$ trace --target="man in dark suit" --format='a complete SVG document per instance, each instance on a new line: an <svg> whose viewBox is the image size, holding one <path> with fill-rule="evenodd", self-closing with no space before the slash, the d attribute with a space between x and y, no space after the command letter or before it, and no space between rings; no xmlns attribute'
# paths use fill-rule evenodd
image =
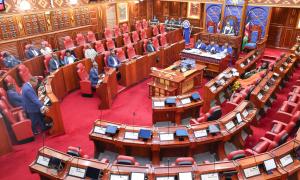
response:
<svg viewBox="0 0 300 180"><path fill-rule="evenodd" d="M8 52L4 52L3 55L3 62L6 68L12 68L17 65L21 63L21 61L14 56L12 55Z"/></svg>
<svg viewBox="0 0 300 180"><path fill-rule="evenodd" d="M207 51L213 54L220 52L219 51L218 45L214 43L216 42L212 41L211 41L210 45L207 46L206 51Z"/></svg>
<svg viewBox="0 0 300 180"><path fill-rule="evenodd" d="M20 95L17 91L16 93L15 86L13 84L9 84L7 88L8 88L7 93L8 99L10 103L13 107L23 107L23 100L22 95Z"/></svg>
<svg viewBox="0 0 300 180"><path fill-rule="evenodd" d="M152 41L150 39L147 43L146 47L146 51L149 53L156 51L154 46L153 45Z"/></svg>
<svg viewBox="0 0 300 180"><path fill-rule="evenodd" d="M90 70L89 77L89 81L90 79L93 88L95 88L98 83L99 78L98 69L98 65L95 61L93 64L93 66Z"/></svg>
<svg viewBox="0 0 300 180"><path fill-rule="evenodd" d="M195 48L198 49L206 50L204 49L206 49L206 45L207 44L203 43L199 38L195 44Z"/></svg>
<svg viewBox="0 0 300 180"><path fill-rule="evenodd" d="M60 66L60 64L58 56L55 52L54 54L53 52L52 57L49 62L49 70L51 73L57 70Z"/></svg>
<svg viewBox="0 0 300 180"><path fill-rule="evenodd" d="M32 122L32 130L35 135L39 133L36 126L39 125L42 131L46 130L46 127L44 122L42 113L48 111L48 108L41 103L35 91L36 87L37 87L38 81L36 77L31 77L29 81L29 82L24 83L22 87L22 93L23 101L24 105L23 106L25 111Z"/></svg>
<svg viewBox="0 0 300 180"><path fill-rule="evenodd" d="M36 48L35 48L33 44L30 44L30 45L27 51L26 52L26 57L29 59L37 56L42 55L40 50Z"/></svg>
<svg viewBox="0 0 300 180"><path fill-rule="evenodd" d="M118 68L121 64L120 60L118 58L113 50L111 50L107 60L108 66L114 68Z"/></svg>

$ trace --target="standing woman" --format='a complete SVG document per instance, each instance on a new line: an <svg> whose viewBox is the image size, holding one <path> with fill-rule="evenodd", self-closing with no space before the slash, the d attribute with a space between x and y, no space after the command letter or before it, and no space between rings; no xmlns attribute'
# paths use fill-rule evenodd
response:
<svg viewBox="0 0 300 180"><path fill-rule="evenodd" d="M190 44L190 39L191 31L192 31L190 26L190 22L188 20L184 20L182 24L183 28L183 36L185 40L185 44L188 45Z"/></svg>

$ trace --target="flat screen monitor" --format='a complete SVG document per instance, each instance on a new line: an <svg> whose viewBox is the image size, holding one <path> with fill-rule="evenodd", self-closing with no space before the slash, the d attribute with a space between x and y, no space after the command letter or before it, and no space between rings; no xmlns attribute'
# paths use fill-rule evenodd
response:
<svg viewBox="0 0 300 180"><path fill-rule="evenodd" d="M36 161L37 164L47 167L49 166L50 158L43 156L39 155Z"/></svg>
<svg viewBox="0 0 300 180"><path fill-rule="evenodd" d="M201 176L201 180L219 180L219 174L217 173L210 173L208 174L202 174Z"/></svg>
<svg viewBox="0 0 300 180"><path fill-rule="evenodd" d="M249 178L255 176L260 175L260 171L258 166L252 166L254 167L247 168L243 170L246 178Z"/></svg>
<svg viewBox="0 0 300 180"><path fill-rule="evenodd" d="M51 157L50 160L49 164L49 168L56 169L56 170L60 169L61 163L62 160L55 157Z"/></svg>
<svg viewBox="0 0 300 180"><path fill-rule="evenodd" d="M175 180L175 177L173 176L164 176L160 177L156 177L156 180Z"/></svg>
<svg viewBox="0 0 300 180"><path fill-rule="evenodd" d="M284 167L292 163L293 163L293 159L290 154L285 155L284 157L280 158L280 162L283 167Z"/></svg>
<svg viewBox="0 0 300 180"><path fill-rule="evenodd" d="M4 11L5 9L5 5L4 0L0 0L0 11Z"/></svg>
<svg viewBox="0 0 300 180"><path fill-rule="evenodd" d="M85 178L86 170L86 169L78 167L71 166L69 170L69 171L68 175L71 176L79 178L83 178L81 179Z"/></svg>
<svg viewBox="0 0 300 180"><path fill-rule="evenodd" d="M131 180L144 180L145 178L145 174L143 173L132 172L131 175Z"/></svg>
<svg viewBox="0 0 300 180"><path fill-rule="evenodd" d="M178 176L178 180L193 180L193 177L192 172L185 172L183 173L179 173Z"/></svg>
<svg viewBox="0 0 300 180"><path fill-rule="evenodd" d="M129 180L129 176L127 175L112 174L110 176L110 180Z"/></svg>
<svg viewBox="0 0 300 180"><path fill-rule="evenodd" d="M101 175L101 170L96 168L91 167L87 167L86 172L86 177L93 179L99 179L100 173Z"/></svg>
<svg viewBox="0 0 300 180"><path fill-rule="evenodd" d="M264 161L264 166L266 171L270 171L274 169L276 169L276 164L274 160L275 159L271 159Z"/></svg>

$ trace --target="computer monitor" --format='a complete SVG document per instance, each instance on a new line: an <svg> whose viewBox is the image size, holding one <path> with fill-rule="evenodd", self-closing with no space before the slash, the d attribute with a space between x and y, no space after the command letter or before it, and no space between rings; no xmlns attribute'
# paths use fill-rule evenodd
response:
<svg viewBox="0 0 300 180"><path fill-rule="evenodd" d="M62 168L61 167L62 160L55 157L51 157L50 160L49 164L49 168L58 170Z"/></svg>
<svg viewBox="0 0 300 180"><path fill-rule="evenodd" d="M179 173L178 176L178 180L193 180L193 177L192 172L185 172L183 173Z"/></svg>
<svg viewBox="0 0 300 180"><path fill-rule="evenodd" d="M272 170L277 168L276 165L275 161L273 160L275 159L268 159L270 160L265 160L263 163L264 167L266 171L266 172L270 173Z"/></svg>
<svg viewBox="0 0 300 180"><path fill-rule="evenodd" d="M145 174L143 173L132 172L131 174L131 178L129 179L134 180L144 180L145 178Z"/></svg>
<svg viewBox="0 0 300 180"><path fill-rule="evenodd" d="M210 134L215 135L215 134L220 132L220 128L218 124L211 124L213 125L209 125L208 130Z"/></svg>
<svg viewBox="0 0 300 180"><path fill-rule="evenodd" d="M167 105L175 105L176 103L176 99L174 98L166 98L165 103Z"/></svg>
<svg viewBox="0 0 300 180"><path fill-rule="evenodd" d="M140 129L139 134L139 138L144 139L142 140L147 140L151 138L152 134L152 131L150 130L144 129Z"/></svg>
<svg viewBox="0 0 300 180"><path fill-rule="evenodd" d="M200 94L196 92L197 93L193 93L191 96L192 100L197 101L201 99L201 98Z"/></svg>
<svg viewBox="0 0 300 180"><path fill-rule="evenodd" d="M123 175L119 174L121 175L117 174L111 174L110 176L110 180L129 180L129 176L127 175Z"/></svg>
<svg viewBox="0 0 300 180"><path fill-rule="evenodd" d="M178 138L179 136L179 140L181 141L184 140L184 137L188 137L188 133L187 130L183 129L177 129L175 133Z"/></svg>
<svg viewBox="0 0 300 180"><path fill-rule="evenodd" d="M99 179L100 174L102 174L102 170L95 168L91 167L87 167L86 172L86 177L93 179Z"/></svg>
<svg viewBox="0 0 300 180"><path fill-rule="evenodd" d="M115 135L117 133L118 127L113 125L108 125L106 128L106 132L105 130L106 134L112 135Z"/></svg>

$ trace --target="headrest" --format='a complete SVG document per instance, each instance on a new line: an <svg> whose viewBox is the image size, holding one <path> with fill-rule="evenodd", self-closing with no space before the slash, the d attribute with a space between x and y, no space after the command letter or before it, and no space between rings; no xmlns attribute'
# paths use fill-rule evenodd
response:
<svg viewBox="0 0 300 180"><path fill-rule="evenodd" d="M222 111L220 106L215 106L209 110L210 115L208 117L208 121L217 120L217 119L221 118L222 114Z"/></svg>
<svg viewBox="0 0 300 180"><path fill-rule="evenodd" d="M66 36L65 35L64 40L71 40L71 37L70 36Z"/></svg>
<svg viewBox="0 0 300 180"><path fill-rule="evenodd" d="M117 164L130 165L134 165L135 162L135 158L130 156L119 155L117 158L116 164L117 162Z"/></svg>
<svg viewBox="0 0 300 180"><path fill-rule="evenodd" d="M245 151L243 150L235 150L237 151L232 151L232 152L228 154L228 159L230 160L234 160L246 157Z"/></svg>
<svg viewBox="0 0 300 180"><path fill-rule="evenodd" d="M193 158L191 157L180 157L176 159L176 165L193 165L195 162Z"/></svg>

